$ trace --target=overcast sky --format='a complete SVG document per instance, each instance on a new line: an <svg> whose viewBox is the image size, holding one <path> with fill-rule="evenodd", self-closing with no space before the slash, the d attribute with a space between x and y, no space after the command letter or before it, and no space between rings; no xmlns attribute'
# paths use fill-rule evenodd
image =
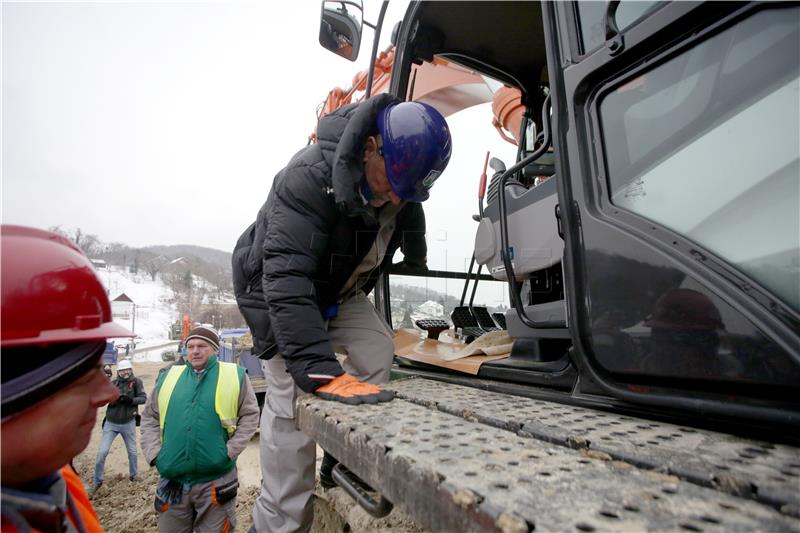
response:
<svg viewBox="0 0 800 533"><path fill-rule="evenodd" d="M265 198L273 175L305 143L315 124L315 109L334 85L348 85L355 71L366 67L367 49L357 66L330 53L317 44L320 2L177 2L3 3L3 222L46 227L59 224L98 234L102 239L135 245L189 243L230 250Z"/></svg>
<svg viewBox="0 0 800 533"><path fill-rule="evenodd" d="M215 2L2 2L2 221L45 228L56 225L95 234L103 241L139 246L158 244L193 244L230 251L266 198L273 177L297 150L304 146L316 123L316 109L333 86L348 87L354 75L367 67L373 31L366 27L360 58L355 64L334 55L318 45L320 1L269 2L263 0ZM515 150L492 132L492 146L468 132L457 133L456 123L478 116L490 131L491 113L488 104L449 117L454 141L454 158L426 204L432 267L463 270L471 255L475 226L468 218L476 208L477 183L486 149L512 157ZM380 48L387 46L391 29L406 11L406 0L391 1ZM365 18L375 23L381 3L377 0L365 0Z"/></svg>

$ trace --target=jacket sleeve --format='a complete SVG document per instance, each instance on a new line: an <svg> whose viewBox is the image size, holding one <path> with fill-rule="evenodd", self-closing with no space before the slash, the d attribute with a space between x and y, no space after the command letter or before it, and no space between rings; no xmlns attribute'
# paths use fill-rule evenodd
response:
<svg viewBox="0 0 800 533"><path fill-rule="evenodd" d="M259 409L256 397L253 388L247 375L245 374L241 385L238 403L238 410L239 416L235 432L230 437L227 442L228 456L235 461L241 452L246 448L247 444L255 433L258 427L259 421Z"/></svg>
<svg viewBox="0 0 800 533"><path fill-rule="evenodd" d="M402 230L400 247L404 257L404 262L408 267L426 268L427 262L426 223L425 214L421 203L409 203L406 208L400 229Z"/></svg>
<svg viewBox="0 0 800 533"><path fill-rule="evenodd" d="M319 262L328 247L331 229L336 223L336 206L326 195L315 176L320 171L305 164L284 169L283 175L278 177L271 193L273 197L266 215L267 225L263 246L263 288L272 329L281 355L285 358L289 372L298 386L307 393L312 391L344 372L335 357L316 298L314 283L317 272L325 273Z"/></svg>
<svg viewBox="0 0 800 533"><path fill-rule="evenodd" d="M135 378L135 387L133 401L133 405L142 405L146 403L147 396L144 390L144 386L142 380L138 378Z"/></svg>
<svg viewBox="0 0 800 533"><path fill-rule="evenodd" d="M152 466L160 451L161 445L160 417L157 398L158 396L158 385L156 385L145 405L141 423L141 446L148 464Z"/></svg>

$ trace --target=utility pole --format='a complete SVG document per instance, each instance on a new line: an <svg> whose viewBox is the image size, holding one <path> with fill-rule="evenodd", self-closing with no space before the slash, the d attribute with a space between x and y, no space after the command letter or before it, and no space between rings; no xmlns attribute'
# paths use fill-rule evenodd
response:
<svg viewBox="0 0 800 533"><path fill-rule="evenodd" d="M128 350L126 350L126 355L130 353L131 360L133 356L133 352L135 352L135 325L136 310L136 306L135 302L131 302L132 304L132 321L131 330L134 334L130 339L130 343L127 345L131 348Z"/></svg>

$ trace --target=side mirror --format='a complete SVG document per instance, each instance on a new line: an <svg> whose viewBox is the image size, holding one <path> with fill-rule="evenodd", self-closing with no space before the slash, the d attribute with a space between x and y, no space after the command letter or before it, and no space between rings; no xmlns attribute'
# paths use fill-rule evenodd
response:
<svg viewBox="0 0 800 533"><path fill-rule="evenodd" d="M397 46L397 45L399 38L402 22L398 21L393 28L391 35L390 41L393 46Z"/></svg>
<svg viewBox="0 0 800 533"><path fill-rule="evenodd" d="M322 46L340 56L354 62L358 58L363 22L363 5L361 0L323 0L322 7L319 41Z"/></svg>

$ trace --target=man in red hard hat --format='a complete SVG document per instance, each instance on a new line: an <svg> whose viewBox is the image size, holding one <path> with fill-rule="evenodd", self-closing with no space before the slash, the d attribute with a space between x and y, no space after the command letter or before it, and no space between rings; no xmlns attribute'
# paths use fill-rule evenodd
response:
<svg viewBox="0 0 800 533"><path fill-rule="evenodd" d="M2 482L2 531L102 531L98 518L77 475L68 463L88 445L98 408L116 399L119 394L103 373L101 358L108 338L133 336L132 332L112 322L110 304L104 288L89 261L76 245L55 233L26 227L3 225L0 231L0 250L2 257L2 320L0 328L2 422L0 426Z"/></svg>

